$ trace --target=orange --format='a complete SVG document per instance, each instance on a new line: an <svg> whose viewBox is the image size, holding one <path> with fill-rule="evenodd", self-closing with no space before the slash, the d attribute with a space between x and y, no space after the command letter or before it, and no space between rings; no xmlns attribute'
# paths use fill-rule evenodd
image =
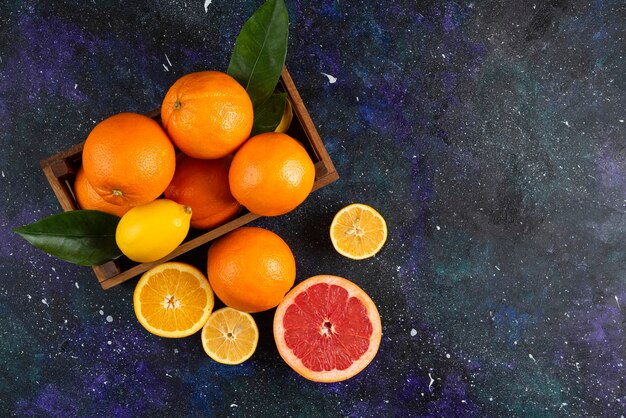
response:
<svg viewBox="0 0 626 418"><path fill-rule="evenodd" d="M294 282L296 274L295 261L289 246L279 236L272 232L261 228L253 227L242 227L224 236L213 243L209 249L207 267L209 281L216 295L228 306L244 312L260 312L277 306Z"/></svg>
<svg viewBox="0 0 626 418"><path fill-rule="evenodd" d="M228 307L226 307L213 312L204 326L201 333L203 347L208 356L219 363L231 365L241 364L252 356L258 344L259 332L255 322L251 315Z"/></svg>
<svg viewBox="0 0 626 418"><path fill-rule="evenodd" d="M186 154L194 158L207 159L217 159L232 153L249 137L252 128L254 116L252 103L246 91L235 79L224 73L215 71L204 71L185 75L176 81L167 92L161 107L161 117L163 125L175 144Z"/></svg>
<svg viewBox="0 0 626 418"><path fill-rule="evenodd" d="M78 171L75 178L73 190L77 203L81 209L97 210L121 217L132 208L129 206L121 206L115 205L104 200L93 188L89 183L84 173L83 167L81 166Z"/></svg>
<svg viewBox="0 0 626 418"><path fill-rule="evenodd" d="M341 254L349 258L357 260L368 258L378 253L386 241L387 237L387 227L384 218L373 208L367 205L361 204L352 204L341 209L335 216L331 224L330 231L331 240L336 250Z"/></svg>
<svg viewBox="0 0 626 418"><path fill-rule="evenodd" d="M253 213L263 216L274 216L284 214L294 209L305 200L312 190L315 178L315 167L304 147L297 141L286 134L273 132L258 135L251 138L238 150L232 162L229 174L229 181L232 194L244 206Z"/></svg>
<svg viewBox="0 0 626 418"><path fill-rule="evenodd" d="M192 208L191 226L198 229L207 229L216 227L233 218L241 210L241 205L235 200L230 191L228 180L228 173L232 157L226 157L216 160L204 160L196 159L180 154L177 159L176 170L172 181L165 191L165 197L178 203Z"/></svg>
<svg viewBox="0 0 626 418"><path fill-rule="evenodd" d="M103 120L91 131L85 143L82 158L86 177L97 193L106 201L121 206L137 206L150 202L161 195L173 177L175 168L175 153L173 145L159 124L152 119L142 115L133 113L121 113Z"/></svg>
<svg viewBox="0 0 626 418"><path fill-rule="evenodd" d="M134 310L138 320L143 327L151 333L162 337L173 338L185 337L193 334L201 329L207 321L214 305L214 296L206 277L196 268L188 264L177 262L167 262L154 267L143 274L136 286L134 293Z"/></svg>
<svg viewBox="0 0 626 418"><path fill-rule="evenodd" d="M363 370L374 358L379 348L382 332L382 328L379 313L373 301L363 290L353 283L341 277L326 275L320 275L308 279L299 284L287 294L276 310L273 326L275 341L280 355L290 367L307 379L320 382L336 382L348 379Z"/></svg>

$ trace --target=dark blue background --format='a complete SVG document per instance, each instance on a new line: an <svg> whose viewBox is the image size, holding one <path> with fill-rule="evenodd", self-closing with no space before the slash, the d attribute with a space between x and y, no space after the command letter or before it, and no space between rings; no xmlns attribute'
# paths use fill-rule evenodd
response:
<svg viewBox="0 0 626 418"><path fill-rule="evenodd" d="M1 189L0 406L3 413L24 416L202 416L623 416L626 405L625 360L626 256L625 41L626 9L622 1L334 1L287 0L291 25L287 65L342 178L312 195L301 207L286 216L254 222L280 234L295 251L299 280L321 273L345 276L364 288L380 308L384 333L379 354L366 370L347 382L325 385L303 380L282 362L268 330L273 312L254 316L264 331L253 359L238 367L219 366L204 354L198 336L173 341L149 335L136 321L132 307L133 281L103 292L91 270L70 265L35 250L9 230L61 210L39 167L39 160L84 140L91 128L105 117L123 111L145 112L159 106L166 89L184 73L206 69L225 70L239 29L261 2L215 0L205 8L202 0L7 2L0 5L0 185ZM388 221L389 240L378 256L364 261L347 260L334 252L326 231L336 210L355 201L376 207ZM338 78L332 85L322 72Z"/></svg>

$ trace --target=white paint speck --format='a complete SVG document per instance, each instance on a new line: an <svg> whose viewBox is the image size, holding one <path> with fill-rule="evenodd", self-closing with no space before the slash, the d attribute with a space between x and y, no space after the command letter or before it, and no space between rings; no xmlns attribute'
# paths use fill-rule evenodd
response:
<svg viewBox="0 0 626 418"><path fill-rule="evenodd" d="M337 78L329 74L325 73L322 72L321 74L327 77L330 84L334 84L337 80Z"/></svg>
<svg viewBox="0 0 626 418"><path fill-rule="evenodd" d="M33 297L29 294L27 294L27 295L29 302L32 298Z"/></svg>
<svg viewBox="0 0 626 418"><path fill-rule="evenodd" d="M622 119L619 120L620 123L624 123L624 120Z"/></svg>
<svg viewBox="0 0 626 418"><path fill-rule="evenodd" d="M529 353L528 355L530 359L534 361L536 364L537 362L533 355Z"/></svg>
<svg viewBox="0 0 626 418"><path fill-rule="evenodd" d="M356 101L359 102L359 98L360 97L356 96Z"/></svg>
<svg viewBox="0 0 626 418"><path fill-rule="evenodd" d="M616 294L614 297L616 301L618 307L621 312L621 308L618 297L617 296Z"/></svg>
<svg viewBox="0 0 626 418"><path fill-rule="evenodd" d="M103 310L99 310L99 314L101 315L105 315L104 314Z"/></svg>
<svg viewBox="0 0 626 418"><path fill-rule="evenodd" d="M179 353L179 350L178 349L174 349L174 353L177 354Z"/></svg>
<svg viewBox="0 0 626 418"><path fill-rule="evenodd" d="M436 228L438 231L441 230L440 226L438 225L437 224Z"/></svg>
<svg viewBox="0 0 626 418"><path fill-rule="evenodd" d="M79 84L75 83L74 88L76 90L78 85Z"/></svg>
<svg viewBox="0 0 626 418"><path fill-rule="evenodd" d="M447 359L450 359L451 357L449 353L447 353L446 356Z"/></svg>
<svg viewBox="0 0 626 418"><path fill-rule="evenodd" d="M230 404L230 406L231 408L238 407L238 405L234 403Z"/></svg>
<svg viewBox="0 0 626 418"><path fill-rule="evenodd" d="M165 70L169 72L169 68L164 64L162 64Z"/></svg>
<svg viewBox="0 0 626 418"><path fill-rule="evenodd" d="M172 376L170 374L166 373L165 375L168 377L172 378Z"/></svg>
<svg viewBox="0 0 626 418"><path fill-rule="evenodd" d="M568 127L570 127L569 122L567 121L562 121L562 123L566 125Z"/></svg>
<svg viewBox="0 0 626 418"><path fill-rule="evenodd" d="M414 328L410 330L410 334L412 337L417 335L417 333L416 328L415 330Z"/></svg>
<svg viewBox="0 0 626 418"><path fill-rule="evenodd" d="M167 55L166 53L165 56L165 57L167 61L169 66L172 67L172 65L171 61L170 61L168 56Z"/></svg>
<svg viewBox="0 0 626 418"><path fill-rule="evenodd" d="M209 6L212 2L212 0L205 0L204 5L205 14L206 13L208 13L208 8Z"/></svg>
<svg viewBox="0 0 626 418"><path fill-rule="evenodd" d="M3 170L1 172L2 177L4 178L5 176L5 174Z"/></svg>
<svg viewBox="0 0 626 418"><path fill-rule="evenodd" d="M108 340L107 343L108 345L112 345L112 341Z"/></svg>
<svg viewBox="0 0 626 418"><path fill-rule="evenodd" d="M49 305L46 299L47 298L43 298L41 301L42 303L49 307Z"/></svg>
<svg viewBox="0 0 626 418"><path fill-rule="evenodd" d="M78 290L79 286L78 282L75 282L75 286Z"/></svg>
<svg viewBox="0 0 626 418"><path fill-rule="evenodd" d="M499 271L501 271L499 267L499 266L496 265L495 268Z"/></svg>
<svg viewBox="0 0 626 418"><path fill-rule="evenodd" d="M428 375L430 379L429 385L428 387L431 392L432 392L432 385L435 381L431 375L431 373L428 373Z"/></svg>
<svg viewBox="0 0 626 418"><path fill-rule="evenodd" d="M110 323L113 322L113 317L109 315L106 317L106 321Z"/></svg>
<svg viewBox="0 0 626 418"><path fill-rule="evenodd" d="M559 410L560 410L564 407L568 405L568 403L564 402L560 404Z"/></svg>

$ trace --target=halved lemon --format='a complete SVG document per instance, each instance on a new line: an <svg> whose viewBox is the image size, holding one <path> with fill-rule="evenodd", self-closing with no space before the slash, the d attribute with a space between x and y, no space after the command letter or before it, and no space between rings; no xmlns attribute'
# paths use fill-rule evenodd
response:
<svg viewBox="0 0 626 418"><path fill-rule="evenodd" d="M254 352L257 346L259 335L258 329L254 320L250 314L227 307L215 311L209 318L202 331L202 339L203 347L208 356L220 363L230 365L236 365L241 363L250 358Z"/></svg>
<svg viewBox="0 0 626 418"><path fill-rule="evenodd" d="M387 238L387 227L384 218L373 208L367 205L357 203L345 207L336 214L331 224L330 231L331 240L336 250L341 254L349 258L357 260L368 258L378 253L384 244Z"/></svg>
<svg viewBox="0 0 626 418"><path fill-rule="evenodd" d="M173 338L179 338L189 336L200 330L207 321L214 306L214 295L207 278L196 268L188 264L177 262L167 262L152 268L143 274L136 286L134 294L134 310L140 324L151 333L162 337Z"/></svg>

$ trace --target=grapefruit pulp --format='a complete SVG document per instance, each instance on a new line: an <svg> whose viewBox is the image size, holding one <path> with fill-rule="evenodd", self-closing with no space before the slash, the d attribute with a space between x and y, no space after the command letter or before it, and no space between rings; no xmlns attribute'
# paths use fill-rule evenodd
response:
<svg viewBox="0 0 626 418"><path fill-rule="evenodd" d="M275 314L273 326L275 340L280 355L290 367L307 379L320 382L336 382L348 379L361 371L370 363L377 353L381 338L382 330L380 318L376 307L368 295L355 284L344 278L328 275L319 275L307 279L291 290L279 305Z"/></svg>

